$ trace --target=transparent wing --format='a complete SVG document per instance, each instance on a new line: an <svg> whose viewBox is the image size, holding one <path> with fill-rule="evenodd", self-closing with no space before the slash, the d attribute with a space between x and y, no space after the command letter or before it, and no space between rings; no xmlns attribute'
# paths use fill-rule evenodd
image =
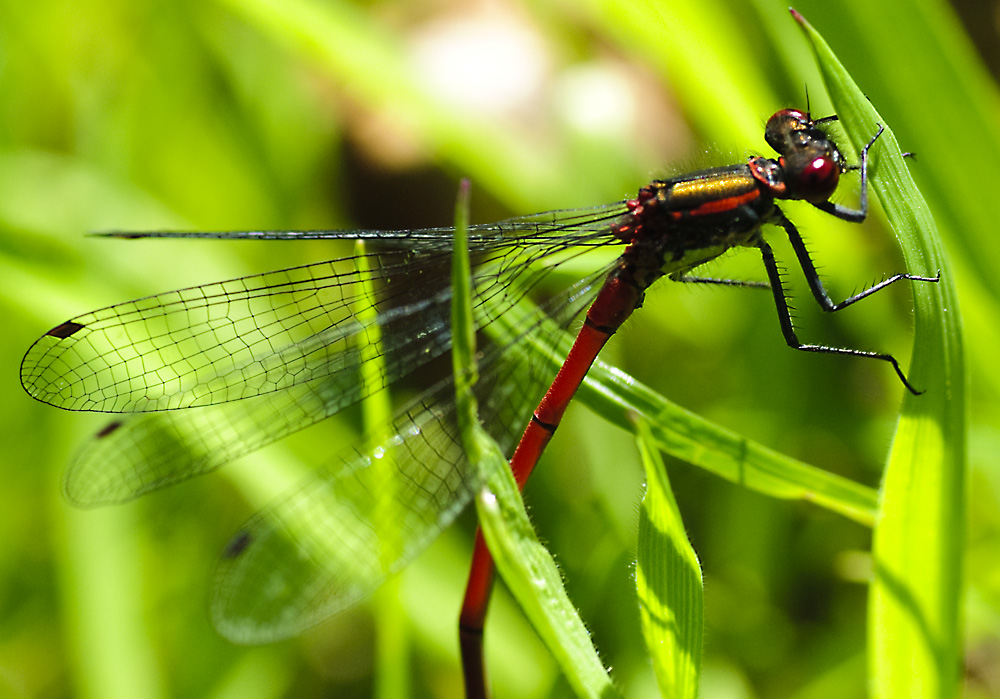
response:
<svg viewBox="0 0 1000 699"><path fill-rule="evenodd" d="M167 293L95 311L57 326L31 348L22 363L22 383L34 397L64 408L126 413L98 433L68 469L64 489L71 500L86 505L119 502L209 470L333 414L390 385L402 383L420 397L397 412L389 440L351 450L251 520L232 542L220 570L214 613L221 630L237 640L260 641L288 635L367 595L389 574L408 563L466 505L476 485L455 435L450 370L434 377L433 364L450 350L450 228L398 233L322 232L323 237L365 237L381 249L365 256L371 272L359 272L356 259L327 262ZM556 368L548 361L533 364L533 344L558 343L564 338L543 329L549 315L564 325L589 303L606 268L550 299L545 310L521 302L554 268L613 240L608 224L623 211L616 205L580 211L551 213L475 228L474 315L484 353L478 392L483 420L504 448L510 451ZM377 329L377 374L366 383L361 364L372 356L369 334ZM373 303L378 315L358 312Z"/></svg>
<svg viewBox="0 0 1000 699"><path fill-rule="evenodd" d="M417 392L427 388L427 367L450 349L450 251L428 243L417 249L389 250L365 256L379 266L361 273L354 258L263 274L154 296L104 309L63 324L34 344L22 363L22 381L34 397L73 409L140 412L117 419L100 432L67 469L63 485L68 499L83 506L121 502L210 470L336 413L379 390L405 380ZM474 273L475 322L481 330L503 315L558 266L595 248L585 246L606 237L606 210L598 209L585 218L574 212L571 225L551 214L547 227L517 219L531 234L485 238L479 226L478 264ZM364 347L379 371L360 371ZM380 340L373 351L368 337L376 324ZM374 316L355 313L372 305L380 311ZM547 234L548 247L539 247L539 230ZM150 412L170 408L170 420Z"/></svg>
<svg viewBox="0 0 1000 699"><path fill-rule="evenodd" d="M214 623L224 635L239 642L262 643L293 635L371 594L391 574L401 569L431 542L470 501L480 481L466 460L454 420L454 386L449 376L395 418L393 437L369 449L357 451L312 475L302 487L281 498L249 520L232 540L218 568L212 610ZM521 314L529 327L507 345L496 344L482 357L484 371L476 388L482 422L508 453L512 450L539 399L556 372L557 364L539 360L539 353L555 348L563 357L572 336L541 331L544 315ZM601 276L580 284L571 302L564 302L560 310L569 319L590 302Z"/></svg>
<svg viewBox="0 0 1000 699"><path fill-rule="evenodd" d="M131 413L195 407L248 398L329 377L342 388L346 405L397 380L425 359L439 356L446 348L439 343L446 333L448 293L451 229L393 232L346 231L203 234L158 233L148 236L313 237L365 239L378 247L361 266L355 258L325 262L169 292L101 309L58 325L35 343L22 360L21 380L28 393L40 401L69 410ZM474 228L472 251L483 265L476 292L483 298L531 287L535 272L525 269L530 260L555 256L570 246L609 243L608 222L622 211L614 206L542 214ZM356 386L361 347L372 322L381 325L384 372L372 386ZM356 310L375 304L380 312L377 322L358 319Z"/></svg>

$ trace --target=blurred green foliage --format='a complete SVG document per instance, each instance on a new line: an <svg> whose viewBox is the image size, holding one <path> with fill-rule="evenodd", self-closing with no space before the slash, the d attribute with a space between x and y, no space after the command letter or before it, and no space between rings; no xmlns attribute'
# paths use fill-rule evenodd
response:
<svg viewBox="0 0 1000 699"><path fill-rule="evenodd" d="M0 290L7 332L2 355L3 492L0 519L0 694L38 697L366 696L409 685L413 696L456 696L460 687L455 628L473 522L452 528L400 578L394 597L340 615L301 638L261 648L236 647L214 634L205 610L213 563L229 535L269 494L247 497L229 479L300 459L320 462L350 440L353 426L331 421L223 471L119 507L79 512L61 501L58 479L75 446L103 424L100 417L64 413L31 401L18 386L17 365L29 344L49 328L81 312L141 295L350 253L329 244L93 240L82 233L103 229L408 227L449 224L458 177L473 179L473 220L621 199L652 176L765 152L761 125L775 108L804 105L807 87L814 114L829 110L809 51L781 2L618 3L596 0L482 4L243 0L210 2L38 1L0 3ZM948 246L962 304L971 364L970 479L966 617L968 697L1000 694L1000 467L997 279L988 260L1000 260L992 189L1000 156L997 90L949 8L934 2L809 1L796 6L826 38L917 162L910 164ZM863 697L869 529L804 503L771 500L674 461L668 463L676 499L705 572L706 594L702 696ZM805 355L785 348L767 293L661 285L603 355L678 403L784 453L868 485L877 486L903 391L890 371L876 363ZM625 696L655 696L631 581L642 471L632 439L583 409L573 409L526 494L533 518L563 568L570 593ZM855 227L790 203L785 209L806 235L836 298L903 267L893 236L877 218ZM488 619L487 650L498 697L561 696L570 690L517 608L501 592ZM806 297L796 316L804 339L908 355L912 299L903 287L824 319ZM376 652L374 612L389 608L398 622L393 653ZM755 255L733 255L709 271L760 279ZM839 196L853 202L850 177Z"/></svg>

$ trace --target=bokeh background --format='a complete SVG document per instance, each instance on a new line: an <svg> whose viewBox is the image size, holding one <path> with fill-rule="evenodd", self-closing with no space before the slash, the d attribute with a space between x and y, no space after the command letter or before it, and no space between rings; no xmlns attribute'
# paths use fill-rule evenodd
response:
<svg viewBox="0 0 1000 699"><path fill-rule="evenodd" d="M348 254L350 249L320 242L115 241L84 237L87 231L115 229L405 228L449 224L459 177L473 180L473 220L620 200L652 177L766 153L761 131L768 114L787 105L829 111L810 53L781 2L616 3L609 1L422 0L418 2L289 0L5 2L0 3L0 298L4 331L0 362L0 696L180 697L455 696L460 692L456 623L474 521L467 515L371 604L347 612L299 638L260 648L237 647L219 637L208 622L207 601L214 562L229 536L269 493L252 491L247 474L281 462L322 463L348 435L350 426L331 422L216 473L118 507L80 512L61 500L59 475L76 447L105 422L100 416L67 413L32 402L18 386L18 363L31 342L57 323L93 308L155 292ZM919 154L911 169L930 203L953 261L964 313L971 377L966 696L1000 696L1000 468L996 185L1000 148L996 75L999 13L994 3L806 1L795 6L822 32L908 149ZM707 582L702 697L859 697L865 695L865 612L870 530L804 503L770 500L675 461L667 465ZM785 348L767 293L661 284L603 355L680 404L782 452L872 486L878 485L903 390L889 370L876 363L806 355ZM564 569L567 587L626 697L657 696L639 632L632 565L642 475L632 439L576 407L526 494L534 520ZM806 235L836 299L903 265L893 236L876 215L862 226L844 224L793 202L784 209ZM569 691L545 649L502 589L490 614L486 647L498 697L567 696ZM803 297L796 312L803 339L909 355L911 298L902 287L826 319ZM761 279L756 254L727 256L711 274ZM855 202L857 180L848 178L838 200ZM774 235L777 252L789 260L788 246Z"/></svg>

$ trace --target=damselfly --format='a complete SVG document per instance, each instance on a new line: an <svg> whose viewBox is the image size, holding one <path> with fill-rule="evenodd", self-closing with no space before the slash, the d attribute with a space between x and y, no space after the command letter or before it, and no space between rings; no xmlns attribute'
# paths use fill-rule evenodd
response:
<svg viewBox="0 0 1000 699"><path fill-rule="evenodd" d="M109 233L127 238L363 239L370 249L363 255L178 290L100 309L57 325L32 346L21 363L21 382L32 397L63 409L121 414L98 434L67 470L64 487L70 500L84 504L121 502L208 471L395 386L422 386L416 397L400 407L391 426L312 475L304 485L249 521L227 546L220 568L213 613L220 629L234 640L263 642L291 635L362 599L422 550L468 503L479 483L465 460L454 422L454 389L449 372L434 370L449 355L451 228L402 231L273 231L206 233ZM631 199L606 206L546 213L472 227L474 318L483 346L478 394L482 422L509 454L518 484L524 485L601 347L642 302L645 289L662 276L677 281L735 283L692 276L691 271L733 247L755 247L761 255L785 342L794 349L878 360L890 364L907 389L916 394L893 355L800 342L794 330L774 253L761 234L765 223L785 230L813 296L824 311L838 311L899 280L934 281L938 278L897 274L837 304L828 296L798 232L775 203L782 199L804 200L843 220L861 222L867 214L867 156L882 128L862 150L859 166L851 168L821 126L837 118L812 119L808 113L786 108L768 120L764 140L781 155L652 182ZM484 693L481 638L493 576L493 562L479 536L461 618L463 662L469 695ZM565 263L616 244L625 247L618 258L536 305L528 302L541 283ZM538 360L538 348L559 346L556 326L564 328L586 311L582 326L557 373ZM852 209L829 201L843 172L860 169L860 208Z"/></svg>

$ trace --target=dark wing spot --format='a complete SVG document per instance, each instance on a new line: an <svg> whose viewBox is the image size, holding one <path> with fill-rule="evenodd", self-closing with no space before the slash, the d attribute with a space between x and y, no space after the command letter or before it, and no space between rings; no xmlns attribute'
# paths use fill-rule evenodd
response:
<svg viewBox="0 0 1000 699"><path fill-rule="evenodd" d="M117 430L122 426L123 422L119 420L110 423L96 433L95 437L99 439L106 437Z"/></svg>
<svg viewBox="0 0 1000 699"><path fill-rule="evenodd" d="M246 531L240 531L232 537L232 538L227 544L222 555L224 559L232 559L236 558L244 552L251 542L252 538L250 532Z"/></svg>
<svg viewBox="0 0 1000 699"><path fill-rule="evenodd" d="M69 337L77 332L86 326L73 321L68 321L48 331L46 335L62 339Z"/></svg>

